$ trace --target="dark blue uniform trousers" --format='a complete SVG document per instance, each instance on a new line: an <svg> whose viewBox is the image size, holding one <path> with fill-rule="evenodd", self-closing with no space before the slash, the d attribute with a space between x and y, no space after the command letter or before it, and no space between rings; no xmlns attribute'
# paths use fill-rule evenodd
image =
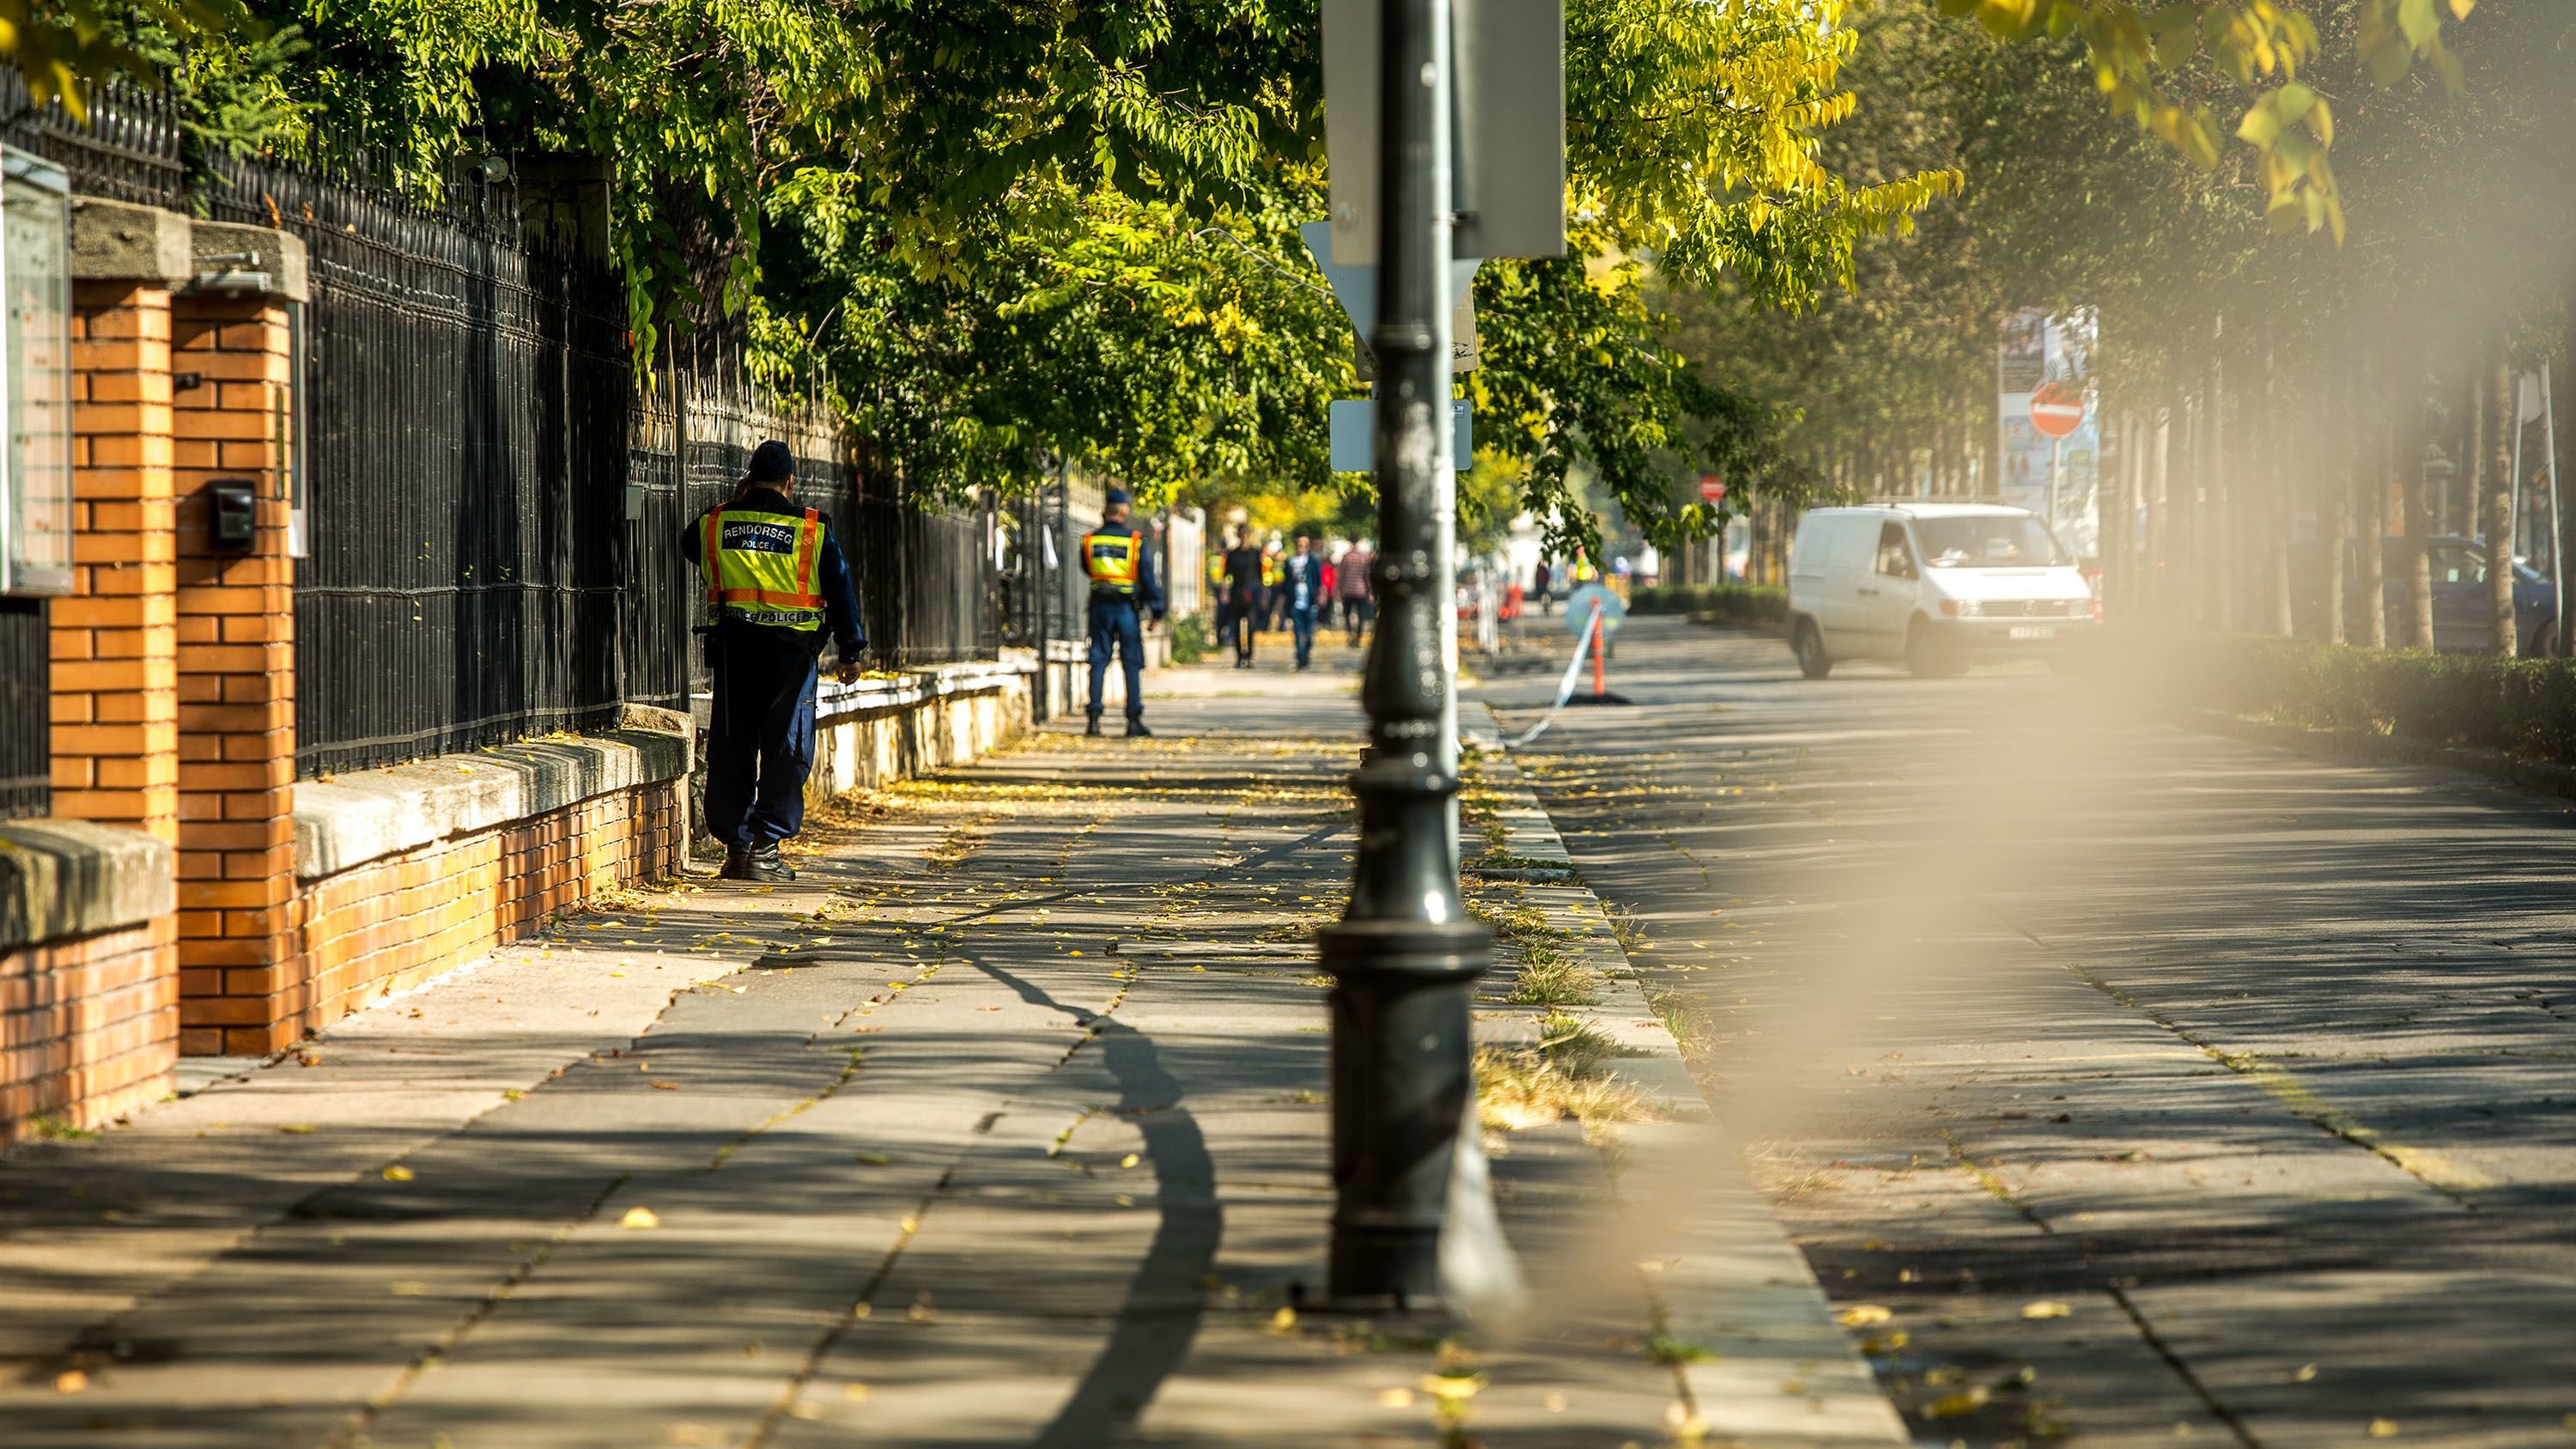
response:
<svg viewBox="0 0 2576 1449"><path fill-rule="evenodd" d="M712 640L713 702L705 815L710 833L730 847L755 848L798 834L803 821L805 784L814 759L817 664L811 635L784 628L729 621L720 625Z"/></svg>
<svg viewBox="0 0 2576 1449"><path fill-rule="evenodd" d="M1126 690L1125 716L1132 721L1142 718L1141 678L1143 658L1142 632L1137 605L1131 600L1095 597L1090 602L1088 618L1089 691L1087 713L1095 719L1104 712L1103 695L1107 669L1113 646L1118 654Z"/></svg>

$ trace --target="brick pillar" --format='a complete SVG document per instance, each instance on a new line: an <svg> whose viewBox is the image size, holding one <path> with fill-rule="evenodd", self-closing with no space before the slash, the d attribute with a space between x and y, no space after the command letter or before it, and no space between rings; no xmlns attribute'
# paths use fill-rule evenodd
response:
<svg viewBox="0 0 2576 1449"><path fill-rule="evenodd" d="M288 315L280 298L259 293L182 294L173 309L173 370L201 380L175 394L177 493L178 882L182 1052L252 1054L277 1050L304 1034L309 1003L297 947L292 798L295 775L293 602L288 507L282 485L290 368ZM248 552L218 553L211 548L211 485L218 479L250 481L257 499L255 543Z"/></svg>
<svg viewBox="0 0 2576 1449"><path fill-rule="evenodd" d="M170 368L171 294L165 282L113 279L76 282L74 320L75 593L53 604L51 640L53 814L138 829L175 843L177 836L177 723L172 414Z"/></svg>

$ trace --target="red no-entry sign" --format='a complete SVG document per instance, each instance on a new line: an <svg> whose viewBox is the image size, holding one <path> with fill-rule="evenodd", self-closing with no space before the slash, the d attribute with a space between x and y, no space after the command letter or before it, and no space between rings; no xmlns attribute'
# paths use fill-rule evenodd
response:
<svg viewBox="0 0 2576 1449"><path fill-rule="evenodd" d="M1703 501L1712 505L1722 502L1726 494L1727 486L1717 475L1703 475L1699 481L1699 490Z"/></svg>
<svg viewBox="0 0 2576 1449"><path fill-rule="evenodd" d="M2030 406L2031 424L2037 432L2052 439L2061 439L2071 435L2082 425L2086 409L2079 394L2063 383L2045 383L2032 394Z"/></svg>

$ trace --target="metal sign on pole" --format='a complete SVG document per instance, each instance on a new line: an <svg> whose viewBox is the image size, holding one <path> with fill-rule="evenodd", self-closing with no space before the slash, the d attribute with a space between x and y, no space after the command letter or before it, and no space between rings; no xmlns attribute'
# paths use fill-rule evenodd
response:
<svg viewBox="0 0 2576 1449"><path fill-rule="evenodd" d="M1454 74L1450 107L1456 140L1450 196L1455 253L1478 257L1542 257L1563 255L1565 218L1563 0L1448 0L1442 20L1451 21L1450 65L1438 68L1444 78ZM1322 15L1333 256L1344 264L1374 264L1380 243L1382 58L1385 41L1381 0L1323 0Z"/></svg>
<svg viewBox="0 0 2576 1449"><path fill-rule="evenodd" d="M1377 268L1374 263L1344 264L1333 260L1330 221L1302 223L1300 234L1354 328L1359 375L1364 382L1375 380L1375 361L1368 344L1368 332L1375 324L1377 308ZM1452 258L1449 271L1449 294L1455 299L1451 317L1450 371L1457 374L1477 369L1479 358L1479 342L1475 323L1472 284L1482 258Z"/></svg>
<svg viewBox="0 0 2576 1449"><path fill-rule="evenodd" d="M1328 404L1329 467L1336 472L1368 472L1374 467L1373 451L1376 399L1335 399ZM1451 399L1451 436L1452 456L1459 459L1473 458L1472 407L1467 399Z"/></svg>

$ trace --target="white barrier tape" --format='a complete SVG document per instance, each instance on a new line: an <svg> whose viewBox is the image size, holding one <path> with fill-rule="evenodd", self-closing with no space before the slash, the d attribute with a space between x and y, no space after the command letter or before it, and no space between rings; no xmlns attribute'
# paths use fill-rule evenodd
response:
<svg viewBox="0 0 2576 1449"><path fill-rule="evenodd" d="M1577 645L1553 702L1541 719L1525 732L1509 741L1512 747L1524 746L1534 740L1566 706L1572 695L1589 647L1593 645L1602 628L1602 606L1596 602L1585 630L1577 639Z"/></svg>

